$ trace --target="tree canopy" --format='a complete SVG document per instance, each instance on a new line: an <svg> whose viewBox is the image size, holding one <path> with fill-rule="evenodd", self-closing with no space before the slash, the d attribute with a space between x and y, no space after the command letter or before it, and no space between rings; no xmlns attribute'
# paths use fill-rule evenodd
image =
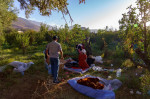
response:
<svg viewBox="0 0 150 99"><path fill-rule="evenodd" d="M137 6L135 7L130 6L126 9L128 9L128 12L123 14L123 16L121 20L119 20L120 28L121 32L121 36L122 36L124 42L124 46L125 50L128 50L131 54L133 58L132 59L134 63L140 66L142 66L150 69L150 36L150 32L147 28L146 24L150 21L150 1L148 0L137 0L136 3ZM136 54L139 59L135 59ZM139 60L140 58L140 61L136 61L134 60Z"/></svg>
<svg viewBox="0 0 150 99"><path fill-rule="evenodd" d="M16 13L17 10L14 8L13 4L13 0L0 0L0 33L1 35L2 31L11 25L11 22L17 18Z"/></svg>
<svg viewBox="0 0 150 99"><path fill-rule="evenodd" d="M21 9L25 9L26 18L27 16L28 18L30 13L31 14L35 8L39 8L37 9L39 10L41 15L46 16L48 16L52 14L52 11L58 11L59 13L59 10L62 14L64 19L65 19L65 15L69 15L71 23L72 21L73 23L73 20L69 12L67 5L70 5L66 2L69 0L17 0L19 1L21 5ZM84 2L85 4L85 0L79 0L79 4Z"/></svg>

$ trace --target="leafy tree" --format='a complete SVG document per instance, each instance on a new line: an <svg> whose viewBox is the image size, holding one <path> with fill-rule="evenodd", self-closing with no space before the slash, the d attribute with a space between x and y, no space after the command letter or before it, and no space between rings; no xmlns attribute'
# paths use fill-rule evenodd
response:
<svg viewBox="0 0 150 99"><path fill-rule="evenodd" d="M148 68L150 71L150 55L148 54L149 50L150 42L148 38L150 34L150 33L147 28L146 23L150 21L150 16L149 18L150 9L149 11L150 5L150 1L148 0L137 0L136 5L137 3L137 7L128 6L128 12L124 14L121 20L119 20L121 33L121 37L123 38L125 46L123 47L130 52L132 56L131 60L136 64L134 65L139 65ZM136 56L141 60L143 61L142 63L138 61L134 61L138 59L132 58Z"/></svg>
<svg viewBox="0 0 150 99"><path fill-rule="evenodd" d="M0 47L2 43L3 44L5 40L4 33L3 33L5 29L7 29L11 24L11 22L17 18L16 13L16 9L14 9L13 4L13 0L0 0Z"/></svg>
<svg viewBox="0 0 150 99"><path fill-rule="evenodd" d="M7 29L11 24L11 22L17 18L16 13L17 10L13 7L13 0L0 0L0 34L2 34L3 30Z"/></svg>
<svg viewBox="0 0 150 99"><path fill-rule="evenodd" d="M69 34L70 38L69 40L71 45L75 45L81 43L83 43L84 38L85 40L85 35L83 33L80 25L76 24L72 27L74 28L70 31L70 36Z"/></svg>
<svg viewBox="0 0 150 99"><path fill-rule="evenodd" d="M12 31L9 33L5 33L5 41L11 46L15 46L16 44L14 43L16 43L15 39L16 41L16 35L18 34L17 31Z"/></svg>
<svg viewBox="0 0 150 99"><path fill-rule="evenodd" d="M5 41L5 36L4 35L0 35L0 47Z"/></svg>
<svg viewBox="0 0 150 99"><path fill-rule="evenodd" d="M26 34L17 34L16 39L16 46L22 49L23 50L23 54L27 53L26 52L26 50L29 45L29 41L30 39L29 34L25 33Z"/></svg>
<svg viewBox="0 0 150 99"><path fill-rule="evenodd" d="M48 38L48 34L49 26L47 24L41 23L40 30L40 34L43 38L44 36L43 41L44 39L47 40Z"/></svg>
<svg viewBox="0 0 150 99"><path fill-rule="evenodd" d="M47 36L48 36L48 32L49 26L43 23L42 23L40 27L40 31L37 33L36 34L35 41L39 44L40 44L44 41L48 39Z"/></svg>
<svg viewBox="0 0 150 99"><path fill-rule="evenodd" d="M45 35L46 37L46 41L51 42L53 39L52 40L53 36L54 36L58 33L54 30L52 30L48 31L49 32Z"/></svg>
<svg viewBox="0 0 150 99"><path fill-rule="evenodd" d="M29 41L29 45L30 45L34 44L32 43L35 42L36 34L37 32L33 30L29 30L25 31L25 34L28 34L30 38Z"/></svg>
<svg viewBox="0 0 150 99"><path fill-rule="evenodd" d="M41 24L40 28L40 32L44 33L48 32L49 28L49 26L47 24L41 23L40 26Z"/></svg>
<svg viewBox="0 0 150 99"><path fill-rule="evenodd" d="M37 9L41 12L39 13L45 16L48 16L52 14L52 11L58 11L59 13L59 10L62 14L64 19L65 19L65 15L69 15L71 23L72 21L73 23L73 20L69 12L67 5L69 5L67 1L69 0L17 0L20 2L21 8L22 9L26 10L25 11L26 17L29 17L29 14L31 14L35 8L39 8ZM81 3L85 3L85 0L79 0L79 4Z"/></svg>

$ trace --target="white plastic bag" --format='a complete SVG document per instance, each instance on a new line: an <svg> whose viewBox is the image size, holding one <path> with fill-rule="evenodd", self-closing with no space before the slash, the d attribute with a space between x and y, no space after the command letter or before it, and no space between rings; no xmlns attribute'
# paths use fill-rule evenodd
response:
<svg viewBox="0 0 150 99"><path fill-rule="evenodd" d="M102 58L101 56L96 56L95 58L95 62L98 63L103 63Z"/></svg>
<svg viewBox="0 0 150 99"><path fill-rule="evenodd" d="M111 84L110 84L106 86L104 86L103 90L113 90Z"/></svg>
<svg viewBox="0 0 150 99"><path fill-rule="evenodd" d="M119 77L121 76L121 71L123 71L119 68L116 73L116 76Z"/></svg>

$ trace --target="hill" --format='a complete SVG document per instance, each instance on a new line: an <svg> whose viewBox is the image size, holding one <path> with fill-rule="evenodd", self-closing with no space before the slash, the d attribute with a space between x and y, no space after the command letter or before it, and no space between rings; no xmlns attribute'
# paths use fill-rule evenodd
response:
<svg viewBox="0 0 150 99"><path fill-rule="evenodd" d="M36 25L31 21L20 17L17 17L19 18L15 21L13 21L12 26L14 28L18 30L24 30L31 29L37 31L41 30L40 29L40 26Z"/></svg>
<svg viewBox="0 0 150 99"><path fill-rule="evenodd" d="M40 24L43 22L38 22L31 20L25 19L20 17L19 16L17 20L12 22L12 27L18 30L27 30L31 29L32 30L39 31L40 29ZM49 25L49 30L53 29L51 28L53 27Z"/></svg>
<svg viewBox="0 0 150 99"><path fill-rule="evenodd" d="M43 22L32 21L34 20L29 20L24 18L18 17L18 19L17 20L12 22L12 27L18 30L27 30L31 29L32 30L39 31L40 29L40 24ZM97 33L97 30L99 29L90 29L91 34L93 31L93 33ZM56 29L56 26L52 26L48 25L49 26L49 30ZM69 26L70 31L73 27L74 26ZM87 28L85 27L81 27L83 30Z"/></svg>

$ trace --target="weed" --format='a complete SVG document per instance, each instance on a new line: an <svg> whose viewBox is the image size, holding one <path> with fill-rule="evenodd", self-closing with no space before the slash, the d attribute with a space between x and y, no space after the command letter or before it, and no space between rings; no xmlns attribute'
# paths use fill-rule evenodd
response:
<svg viewBox="0 0 150 99"><path fill-rule="evenodd" d="M140 76L141 82L141 89L145 95L148 91L149 89L150 91L150 73L147 69L145 73L141 78Z"/></svg>

